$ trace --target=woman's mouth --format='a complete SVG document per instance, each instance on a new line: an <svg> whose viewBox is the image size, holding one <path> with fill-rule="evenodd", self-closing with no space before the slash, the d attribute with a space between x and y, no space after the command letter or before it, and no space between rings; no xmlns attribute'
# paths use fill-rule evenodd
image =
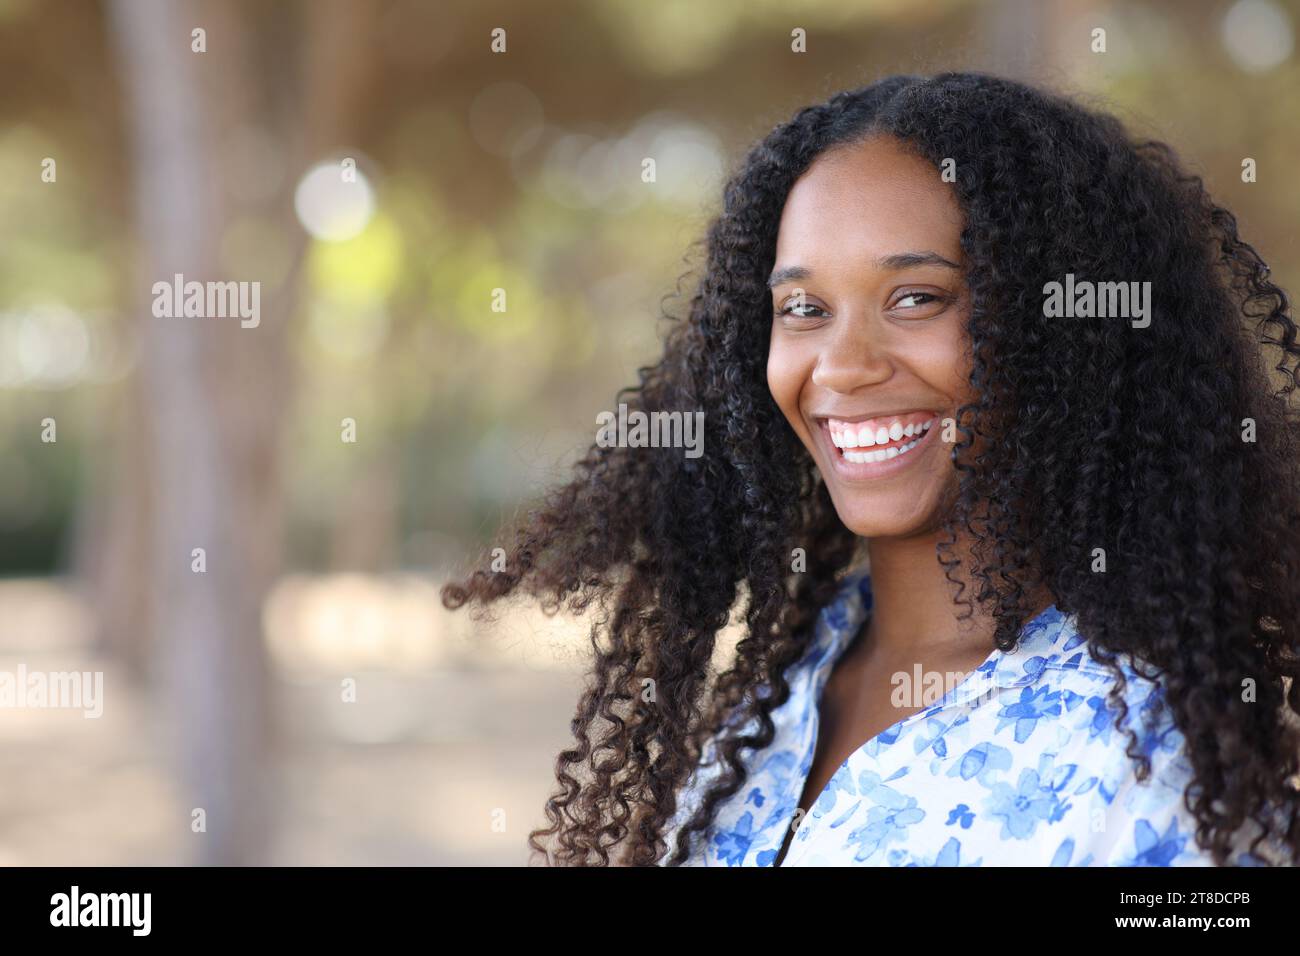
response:
<svg viewBox="0 0 1300 956"><path fill-rule="evenodd" d="M931 435L940 418L933 411L916 411L858 420L823 418L819 420L820 428L829 446L828 453L832 458L837 471L849 479L882 477L906 467L917 457L917 451L931 443Z"/></svg>

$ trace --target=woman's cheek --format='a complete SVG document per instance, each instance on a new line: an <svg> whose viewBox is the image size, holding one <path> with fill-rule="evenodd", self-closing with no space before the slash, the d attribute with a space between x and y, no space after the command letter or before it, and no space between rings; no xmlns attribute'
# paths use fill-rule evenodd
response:
<svg viewBox="0 0 1300 956"><path fill-rule="evenodd" d="M800 408L801 397L811 370L806 357L786 343L780 343L774 335L767 366L767 378L769 390L785 418L801 441L807 446L809 441Z"/></svg>

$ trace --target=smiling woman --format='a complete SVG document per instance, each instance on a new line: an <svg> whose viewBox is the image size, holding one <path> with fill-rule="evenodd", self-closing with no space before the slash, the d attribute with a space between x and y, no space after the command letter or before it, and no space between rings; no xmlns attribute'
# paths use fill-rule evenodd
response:
<svg viewBox="0 0 1300 956"><path fill-rule="evenodd" d="M491 602L518 590L579 612L597 604L592 676L534 849L559 864L1236 865L1294 863L1300 854L1300 686L1300 425L1293 404L1300 350L1286 297L1225 211L1161 144L1134 141L1114 118L1020 84L980 74L892 78L804 109L757 144L724 190L725 207L708 232L708 263L688 316L670 331L663 358L623 395L636 411L701 411L707 439L698 460L662 449L596 445L518 532L503 571L485 567L443 591L447 606ZM1045 309L1044 288L1068 275L1086 282L1150 282L1142 324ZM899 679L965 673L936 700L891 693ZM744 633L719 674L714 653L738 602Z"/></svg>
<svg viewBox="0 0 1300 956"><path fill-rule="evenodd" d="M939 180L936 168L888 136L827 150L792 187L781 215L771 287L775 309L767 365L767 380L772 396L817 465L843 523L864 538L892 538L938 512L953 469L933 425L971 398L969 345L963 333L970 303L960 266L962 215L952 190ZM909 443L919 426L925 441Z"/></svg>

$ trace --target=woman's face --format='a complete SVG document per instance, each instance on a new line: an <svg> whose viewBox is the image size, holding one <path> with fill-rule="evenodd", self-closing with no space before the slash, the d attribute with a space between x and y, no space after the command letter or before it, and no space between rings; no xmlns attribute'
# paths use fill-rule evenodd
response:
<svg viewBox="0 0 1300 956"><path fill-rule="evenodd" d="M856 534L872 538L908 536L935 530L956 477L942 422L971 397L968 379L971 361L964 327L970 301L962 278L961 213L955 197L937 169L887 137L875 137L865 143L824 152L793 186L782 213L772 280L773 322L766 377L773 397L817 464L842 522Z"/></svg>

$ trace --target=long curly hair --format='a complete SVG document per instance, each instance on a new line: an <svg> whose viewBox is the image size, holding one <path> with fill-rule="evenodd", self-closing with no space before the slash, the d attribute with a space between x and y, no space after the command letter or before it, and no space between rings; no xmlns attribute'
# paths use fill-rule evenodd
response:
<svg viewBox="0 0 1300 956"><path fill-rule="evenodd" d="M775 734L771 713L790 697L785 673L808 646L816 618L856 559L860 541L840 522L810 457L775 404L764 378L773 310L768 284L784 202L793 184L825 150L880 134L894 137L951 176L965 219L961 240L968 272L972 402L957 409L956 492L936 552L958 604L994 617L996 647L1009 652L1031 614L1031 593L1043 584L1117 680L1110 700L1125 722L1123 654L1148 669L1183 736L1196 781L1184 797L1201 847L1223 866L1248 821L1295 859L1300 852L1300 735L1292 716L1300 712L1300 446L1293 398L1300 352L1287 298L1234 221L1164 143L1132 139L1115 117L1030 86L978 73L893 77L802 109L755 145L725 186L723 207L707 232L707 261L685 316L673 319L662 358L617 397L634 411L704 411L704 455L593 444L565 483L506 534L504 571L483 565L441 592L445 606L485 605L518 591L554 611L592 612L593 668L572 724L576 744L557 758L557 785L529 847L546 862L573 865L682 863L707 836L716 808L746 782L745 754L768 747ZM1097 281L1150 280L1151 323L1044 317L1044 285L1068 274ZM670 828L682 791L712 738L719 769L689 820ZM1126 751L1145 780L1151 764L1128 729ZM718 638L731 621L740 633L733 652ZM1091 570L1096 548L1105 549L1107 574ZM791 571L795 548L805 548L807 567Z"/></svg>

